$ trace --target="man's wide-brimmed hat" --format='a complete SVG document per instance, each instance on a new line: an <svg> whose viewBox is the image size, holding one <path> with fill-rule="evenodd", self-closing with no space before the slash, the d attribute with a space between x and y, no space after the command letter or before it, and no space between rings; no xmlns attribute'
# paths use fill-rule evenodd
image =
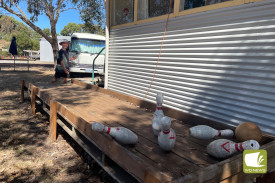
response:
<svg viewBox="0 0 275 183"><path fill-rule="evenodd" d="M66 39L64 39L58 44L61 45L64 43L68 43L71 42Z"/></svg>

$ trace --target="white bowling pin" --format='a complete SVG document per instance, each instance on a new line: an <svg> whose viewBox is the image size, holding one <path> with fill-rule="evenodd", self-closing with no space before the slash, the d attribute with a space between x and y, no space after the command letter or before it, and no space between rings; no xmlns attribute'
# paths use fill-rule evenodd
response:
<svg viewBox="0 0 275 183"><path fill-rule="evenodd" d="M163 94L159 93L157 93L156 98L156 103L157 103L152 122L152 128L155 136L159 136L158 135L161 130L161 126L160 121L163 116L164 116L162 108L163 100Z"/></svg>
<svg viewBox="0 0 275 183"><path fill-rule="evenodd" d="M176 135L174 131L171 127L171 118L170 118L166 116L161 118L161 125L162 129L158 136L158 143L161 148L162 149L166 151L171 151L175 144L176 139Z"/></svg>
<svg viewBox="0 0 275 183"><path fill-rule="evenodd" d="M209 126L205 125L197 125L199 126L195 126L189 129L190 135L194 137L199 139L206 140L211 139L217 136L227 137L231 137L235 134L234 133L233 131L229 129L223 130L217 130Z"/></svg>
<svg viewBox="0 0 275 183"><path fill-rule="evenodd" d="M219 139L210 143L207 147L207 152L212 156L218 158L225 158L239 151L243 151L247 149L254 149L256 150L260 148L260 146L258 142L254 140L250 140L240 143L235 143L229 140L225 139Z"/></svg>
<svg viewBox="0 0 275 183"><path fill-rule="evenodd" d="M133 144L137 143L138 139L137 135L135 133L128 129L123 127L109 127L97 122L94 122L92 125L92 129L95 131L100 132L104 132L115 138L117 141L123 144Z"/></svg>

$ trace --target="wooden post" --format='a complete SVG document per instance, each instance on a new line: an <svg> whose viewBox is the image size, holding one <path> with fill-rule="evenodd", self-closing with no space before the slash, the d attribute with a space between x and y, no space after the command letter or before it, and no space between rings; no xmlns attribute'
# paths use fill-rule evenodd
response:
<svg viewBox="0 0 275 183"><path fill-rule="evenodd" d="M51 99L50 104L50 132L49 136L50 134L50 138L53 142L54 141L57 139L57 103L56 101L52 101Z"/></svg>
<svg viewBox="0 0 275 183"><path fill-rule="evenodd" d="M25 81L23 80L21 80L21 102L24 102L24 93Z"/></svg>
<svg viewBox="0 0 275 183"><path fill-rule="evenodd" d="M44 111L46 109L46 105L45 101L42 101L42 107Z"/></svg>
<svg viewBox="0 0 275 183"><path fill-rule="evenodd" d="M157 170L151 169L154 167L149 167L145 169L144 173L144 177L143 182L146 183L157 183L168 182L172 182L172 178L171 175L169 175L160 171L155 171Z"/></svg>
<svg viewBox="0 0 275 183"><path fill-rule="evenodd" d="M108 167L109 166L110 158L108 156L103 153L102 156L102 162L105 167Z"/></svg>
<svg viewBox="0 0 275 183"><path fill-rule="evenodd" d="M36 108L35 104L36 98L36 87L32 87L31 90L31 107L32 115L35 115Z"/></svg>
<svg viewBox="0 0 275 183"><path fill-rule="evenodd" d="M145 169L144 183L159 183L163 182L161 181L156 177L152 174L151 173L150 171L146 170Z"/></svg>

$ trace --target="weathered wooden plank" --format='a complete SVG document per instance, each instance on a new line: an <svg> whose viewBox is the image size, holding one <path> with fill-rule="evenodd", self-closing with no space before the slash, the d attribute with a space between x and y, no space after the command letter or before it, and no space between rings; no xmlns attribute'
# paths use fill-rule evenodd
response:
<svg viewBox="0 0 275 183"><path fill-rule="evenodd" d="M78 130L86 134L89 139L97 144L100 149L111 158L130 173L139 179L143 181L144 179L144 173L147 167L151 167L151 165L146 164L143 160L110 138L108 138L104 135L100 134L96 132L92 131L90 124L82 118L79 117L71 111L67 109L67 107L61 104L58 104L57 110L62 116L66 116L66 118L78 128ZM167 179L173 180L171 179L173 178L167 175Z"/></svg>
<svg viewBox="0 0 275 183"><path fill-rule="evenodd" d="M57 139L57 102L52 100L50 102L50 128L49 132L50 131L49 135L51 140L54 141Z"/></svg>
<svg viewBox="0 0 275 183"><path fill-rule="evenodd" d="M196 116L189 114L173 109L167 107L163 107L164 113L166 115L175 119L172 124L172 128L177 131L175 132L178 134L184 134L184 136L188 138L188 140L203 146L205 147L212 141L210 140L199 140L189 136L189 128L195 125L202 125L200 124L208 125L214 128L219 130L224 129L234 129L233 127L225 124L223 124L213 121ZM129 95L127 95L113 91L104 89L99 87L87 84L77 80L73 79L73 83L90 89L93 91L98 91L112 96L120 100L126 101L145 109L147 110L141 110L131 109L138 111L135 113L142 115L146 115L146 112L151 114L152 115L155 109L156 105L155 103L148 102ZM123 106L119 108L123 110ZM229 139L235 141L237 140L235 139ZM183 123L179 121L184 121L184 123ZM185 125L181 126L183 125L181 124L187 124ZM180 126L184 128L177 127Z"/></svg>
<svg viewBox="0 0 275 183"><path fill-rule="evenodd" d="M110 90L105 89L94 85L89 85L91 84L84 83L75 79L72 79L72 83L79 85L87 89L92 89L90 90L96 91L110 95L119 99L122 100L132 103L143 108L147 108L153 110L154 110L155 106L156 105L152 103L147 101L141 100L133 96L128 95L120 93Z"/></svg>
<svg viewBox="0 0 275 183"><path fill-rule="evenodd" d="M172 117L180 121L188 121L190 125L194 126L195 125L203 124L211 126L219 130L222 129L234 129L234 127L214 121L197 116L177 110L170 108L164 106L163 109L164 113L168 116ZM156 107L154 103L148 101L142 100L133 96L128 95L98 87L99 86L92 85L79 81L75 79L72 79L72 83L82 86L82 87L110 95L117 98L121 100L127 101L136 105L142 108L145 108L149 110L154 111Z"/></svg>
<svg viewBox="0 0 275 183"><path fill-rule="evenodd" d="M152 170L148 168L148 170L147 168L144 174L144 183L160 183L169 182L165 180L167 179L166 178L165 175L160 172L156 172L155 170Z"/></svg>
<svg viewBox="0 0 275 183"><path fill-rule="evenodd" d="M269 172L266 174L260 176L256 178L256 182L259 183L274 183L275 181L275 169L273 172Z"/></svg>
<svg viewBox="0 0 275 183"><path fill-rule="evenodd" d="M220 182L223 183L235 183L244 182L248 182L256 180L257 177L263 176L263 174L246 174L242 172L244 171L240 171L240 172ZM272 170L275 171L275 154L273 154L273 157L269 157L267 163L268 163L267 165L268 171ZM274 178L272 183L274 183L275 181L274 181L275 179Z"/></svg>
<svg viewBox="0 0 275 183"><path fill-rule="evenodd" d="M143 137L152 142L158 146L157 138L152 134L151 121L152 114L146 111L143 111L138 108L134 107L127 105L123 106L117 104L120 102L112 98L112 102L107 96L103 96L93 99L93 105L85 107L81 105L76 107L71 106L78 111L82 109L82 115L86 120L90 119L97 117L96 119L100 120L100 122L105 122L111 126L115 126L115 123L130 129L139 135ZM181 157L192 163L205 166L218 161L210 157L206 154L206 145L202 146L194 143L190 141L184 137L177 136L176 146L172 152ZM184 125L178 124L174 130L182 131L186 129ZM93 110L95 115L91 115L91 110ZM108 115L109 111L112 111L110 116ZM176 133L180 135L180 132Z"/></svg>
<svg viewBox="0 0 275 183"><path fill-rule="evenodd" d="M36 87L32 87L31 90L31 109L32 115L35 115L36 109L35 103L36 99Z"/></svg>
<svg viewBox="0 0 275 183"><path fill-rule="evenodd" d="M73 124L82 132L88 136L90 140L94 141L105 152L112 152L111 148L113 144L118 145L113 148L118 151L127 151L121 154L106 154L114 161L140 180L144 181L148 177L153 180L151 174L156 177L158 175L152 171L148 172L146 167L152 163L162 165L159 167L153 167L158 170L168 177L167 180L172 180L172 177L180 177L180 174L185 176L176 180L187 180L191 182L204 181L218 181L225 180L238 174L242 171L242 159L240 162L240 154L221 162L217 163L215 159L208 159L209 157L203 153L207 149L202 149L208 144L199 144L188 134L188 130L191 125L185 120L183 124L173 121L173 127L179 135L176 144L175 149L171 152L172 156L168 155L159 160L162 154L157 144L157 138L153 136L151 129L151 123L153 111L142 109L112 97L105 89L94 88L90 91L84 90L77 86L62 86L63 88L54 89L45 87L37 93L44 99L49 100L56 97L62 104L63 108L66 108L64 115L69 119L73 119ZM138 134L141 140L135 147L124 147L115 142L113 139L106 135L99 134L92 131L89 123L96 120L112 126L117 124L129 128ZM172 162L177 162L174 169L177 170L171 170L171 175L162 168L168 160ZM141 161L137 165L129 168L125 161L120 162L120 159L127 155L127 162ZM196 163L202 167L206 167L198 170L189 164ZM189 166L191 171L184 172ZM169 169L173 169L173 167L168 165ZM189 150L196 152L191 154ZM213 164L210 167L207 163ZM180 165L188 165L182 167Z"/></svg>
<svg viewBox="0 0 275 183"><path fill-rule="evenodd" d="M70 111L64 106L62 104L58 103L57 109L59 113L67 119L77 127L77 129L85 134L87 134L89 140L96 143L103 152L107 152L106 154L109 156L121 166L140 180L144 180L144 175L145 167L143 163L143 160L139 158L133 154L128 151L120 145L108 138L105 137L100 134L96 133L91 130L90 124ZM54 98L54 97L50 95L48 91L45 91L39 90L39 97L46 100L49 104L50 99ZM122 161L120 160L123 159ZM129 166L130 168L127 167Z"/></svg>
<svg viewBox="0 0 275 183"><path fill-rule="evenodd" d="M100 97L106 97L105 93L103 96L93 99L93 106L87 104L76 107L69 108L76 112L78 112L78 116L80 113L79 109L83 109L80 116L82 116L84 120L89 121L87 122L99 121L104 124L110 126L124 126L119 123L105 116L104 113L100 113L100 111L105 111L106 113L110 107L110 105L112 109L114 107L110 104L109 106L109 101L105 101L100 100L103 99ZM138 155L149 164L154 165L154 167L158 167L159 170L163 171L167 171L167 168L164 168L159 166L160 162L155 162L151 159L149 159L148 154L149 153L150 155L150 149L146 148L146 152L142 151L140 153L139 149L141 148L137 147L144 144L139 143L133 148L129 148L127 149L131 151ZM104 106L100 105L101 103L108 104ZM97 107L96 109L91 108L94 106L98 106ZM161 155L158 159L162 159ZM154 144L155 147L158 144ZM140 137L138 138L144 138L142 137L138 136ZM127 122L131 123L130 121ZM117 111L116 114L118 114ZM106 135L106 136L110 137L107 135ZM153 138L155 138L154 135Z"/></svg>
<svg viewBox="0 0 275 183"><path fill-rule="evenodd" d="M239 154L225 160L202 169L196 172L180 178L174 182L182 182L186 181L195 182L219 182L230 178L232 181L236 179L235 175L240 174L243 170L243 154ZM268 163L268 170L274 171L275 167L275 141L273 141L269 143L262 146L261 149L265 149L267 152Z"/></svg>
<svg viewBox="0 0 275 183"><path fill-rule="evenodd" d="M136 113L140 110L136 108L127 110L127 106L119 106L120 109L113 111L119 107L116 104L119 102L114 99L112 101L108 100L108 96L104 96L93 99L93 105L85 107L81 105L76 107L71 107L77 111L83 109L81 112L83 117L87 120L96 119L101 120L98 122L105 122L107 125L112 126L118 125L123 126L130 129L139 135L154 143L154 146L158 147L157 137L152 134L151 123L151 116L152 114L145 111L142 114ZM190 163L201 165L209 165L209 162L214 163L219 162L217 161L207 155L201 153L205 151L205 146L200 146L191 142L189 142L179 136L177 139L176 146L171 153L181 157ZM112 111L112 115L104 114L109 112L107 111ZM93 109L95 115L90 114ZM198 151L194 150L198 147ZM131 116L136 118L134 120ZM122 107L125 110L121 110ZM183 128L180 125L179 128ZM93 107L96 106L96 109Z"/></svg>
<svg viewBox="0 0 275 183"><path fill-rule="evenodd" d="M25 81L23 80L21 80L21 102L24 102L24 93L25 85Z"/></svg>

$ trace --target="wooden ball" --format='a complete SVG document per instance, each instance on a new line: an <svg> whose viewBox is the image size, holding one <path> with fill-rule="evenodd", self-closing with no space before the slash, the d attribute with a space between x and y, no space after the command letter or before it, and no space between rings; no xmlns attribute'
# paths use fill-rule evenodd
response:
<svg viewBox="0 0 275 183"><path fill-rule="evenodd" d="M251 122L245 122L238 125L238 126L235 130L235 135L238 141L242 142L244 141L251 140L255 140L259 142L261 142L260 141L262 137L262 132L260 128L255 124Z"/></svg>

